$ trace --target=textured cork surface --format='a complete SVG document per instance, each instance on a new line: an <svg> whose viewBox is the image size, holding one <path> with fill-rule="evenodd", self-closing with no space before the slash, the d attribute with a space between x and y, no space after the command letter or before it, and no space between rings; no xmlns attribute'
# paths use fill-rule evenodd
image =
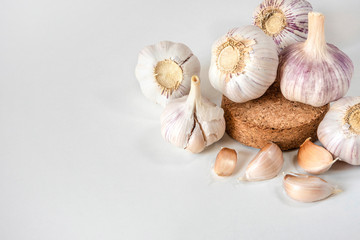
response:
<svg viewBox="0 0 360 240"><path fill-rule="evenodd" d="M245 103L234 103L223 95L222 102L222 107L225 113L226 127L226 132L234 139L245 145L257 148L261 148L271 141L279 145L282 150L288 150L298 148L309 136L313 140L317 140L316 132L318 126L329 109L329 104L322 107L314 107L304 104L290 101L284 98L280 91L278 82L275 82L262 97Z"/></svg>

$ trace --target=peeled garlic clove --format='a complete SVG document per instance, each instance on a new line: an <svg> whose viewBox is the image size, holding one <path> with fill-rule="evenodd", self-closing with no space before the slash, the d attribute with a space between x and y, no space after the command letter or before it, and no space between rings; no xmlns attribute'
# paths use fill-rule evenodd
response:
<svg viewBox="0 0 360 240"><path fill-rule="evenodd" d="M356 97L345 97L333 103L318 128L317 133L319 140L328 151L341 160L353 165L360 165L360 96Z"/></svg>
<svg viewBox="0 0 360 240"><path fill-rule="evenodd" d="M275 80L277 71L278 61L277 47L271 37L267 36L262 30L255 26L244 26L246 27L237 28L230 30L227 34L216 41L212 47L212 54L211 63L209 71L209 78L211 83L214 88L223 93L226 97L235 102L245 102L262 96L268 88Z"/></svg>
<svg viewBox="0 0 360 240"><path fill-rule="evenodd" d="M351 79L354 69L353 63L347 55L331 44L327 44L325 40L324 27L324 16L320 13L311 12L308 16L309 18L309 31L307 41L293 44L283 50L280 54L279 74L281 83L281 90L284 97L291 101L297 101L317 107L323 106L344 96L347 92L349 88Z"/></svg>
<svg viewBox="0 0 360 240"><path fill-rule="evenodd" d="M308 13L312 11L312 7L310 3L304 0L284 0L280 1L264 0L257 8L254 13L254 24L263 30L265 34L273 38L274 42L277 44L279 52L287 46L293 43L305 41L308 30Z"/></svg>
<svg viewBox="0 0 360 240"><path fill-rule="evenodd" d="M312 202L321 200L326 198L335 193L341 191L335 188L335 187L324 180L318 177L301 174L286 174L284 178L283 185L286 192L288 196L289 196L295 200L303 202Z"/></svg>
<svg viewBox="0 0 360 240"><path fill-rule="evenodd" d="M214 167L214 171L217 175L222 176L230 176L234 171L236 166L237 160L237 154L235 150L233 149L226 148L222 148L217 155Z"/></svg>
<svg viewBox="0 0 360 240"><path fill-rule="evenodd" d="M181 98L170 101L165 108L161 116L161 133L164 139L177 146L188 150L194 153L198 153L204 150L204 148L221 139L225 131L225 126L224 113L223 109L217 106L204 98L201 97L200 86L200 81L197 76L193 76L191 80L191 89L189 95Z"/></svg>
<svg viewBox="0 0 360 240"><path fill-rule="evenodd" d="M259 151L252 161L251 161L247 167L244 178L241 180L254 181L260 181L270 179L276 177L280 171L283 165L284 160L283 159L283 155L281 149L277 145L273 143L269 143Z"/></svg>
<svg viewBox="0 0 360 240"><path fill-rule="evenodd" d="M305 170L307 172L313 174L320 174L326 172L332 165L332 164L338 159L334 160L332 154L329 152L324 148L315 144L310 141L310 138L309 138L305 140L305 141L300 147L299 151L298 152L297 158L299 166Z"/></svg>
<svg viewBox="0 0 360 240"><path fill-rule="evenodd" d="M141 90L146 97L163 106L167 104L169 100L181 97L188 94L190 89L190 80L192 75L199 75L200 71L200 64L198 59L187 46L181 43L176 43L168 41L163 41L153 45L145 47L139 54L138 61L135 72L136 77L140 84Z"/></svg>

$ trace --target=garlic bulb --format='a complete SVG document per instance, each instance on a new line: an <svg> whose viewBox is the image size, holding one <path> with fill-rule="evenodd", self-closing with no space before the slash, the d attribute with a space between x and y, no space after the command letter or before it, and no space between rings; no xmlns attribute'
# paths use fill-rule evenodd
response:
<svg viewBox="0 0 360 240"><path fill-rule="evenodd" d="M214 167L214 171L217 175L222 176L230 176L234 171L236 166L237 160L237 154L235 150L233 149L226 148L222 148L217 155Z"/></svg>
<svg viewBox="0 0 360 240"><path fill-rule="evenodd" d="M293 174L286 174L283 181L284 188L288 196L289 196L295 200L303 202L312 202L322 200L328 197L333 194L340 192L340 190L335 187L324 180L318 177L301 174L291 173Z"/></svg>
<svg viewBox="0 0 360 240"><path fill-rule="evenodd" d="M170 99L178 98L188 94L190 89L190 80L192 75L199 75L200 71L200 64L198 59L187 46L181 43L176 43L168 41L163 41L153 45L145 47L139 54L138 61L135 72L136 77L139 81L142 92L146 97L159 104L165 106Z"/></svg>
<svg viewBox="0 0 360 240"><path fill-rule="evenodd" d="M354 68L352 62L347 55L331 44L325 43L324 24L324 16L320 13L311 12L309 15L309 31L307 40L302 43L296 43L289 46L280 53L279 73L281 81L281 90L284 97L291 101L296 101L311 105L315 107L319 107L327 104L344 96L348 90L353 72Z"/></svg>
<svg viewBox="0 0 360 240"><path fill-rule="evenodd" d="M255 26L244 26L246 27L237 28L230 30L227 34L216 41L212 47L212 54L211 63L209 71L209 75L210 81L213 87L223 93L226 97L235 102L245 102L252 99L258 98L263 95L270 85L275 81L278 63L278 59L277 48L273 40L260 29Z"/></svg>
<svg viewBox="0 0 360 240"><path fill-rule="evenodd" d="M315 144L310 141L310 138L309 138L305 140L305 141L300 147L299 151L298 152L297 158L299 166L305 170L307 172L313 174L320 174L326 172L338 159L334 160L332 154L329 152L324 148Z"/></svg>
<svg viewBox="0 0 360 240"><path fill-rule="evenodd" d="M332 104L329 111L325 116L318 128L317 133L319 140L325 148L341 160L353 165L360 165L360 96L358 97L345 97Z"/></svg>
<svg viewBox="0 0 360 240"><path fill-rule="evenodd" d="M173 100L168 103L161 116L161 131L163 138L176 146L189 150L194 153L199 153L206 147L219 140L224 135L225 127L224 113L223 109L217 106L206 99L201 97L200 86L200 81L197 76L193 76L191 80L191 89L189 95Z"/></svg>
<svg viewBox="0 0 360 240"><path fill-rule="evenodd" d="M276 177L280 171L283 165L284 160L283 158L283 154L281 150L277 145L273 143L269 143L259 151L252 161L248 165L245 174L244 178L241 180L254 181L260 181L270 179Z"/></svg>
<svg viewBox="0 0 360 240"><path fill-rule="evenodd" d="M312 11L312 7L310 3L304 0L264 0L257 8L254 13L254 25L259 27L268 35L273 38L278 47L279 52L287 46L293 43L305 41L308 30L308 13Z"/></svg>

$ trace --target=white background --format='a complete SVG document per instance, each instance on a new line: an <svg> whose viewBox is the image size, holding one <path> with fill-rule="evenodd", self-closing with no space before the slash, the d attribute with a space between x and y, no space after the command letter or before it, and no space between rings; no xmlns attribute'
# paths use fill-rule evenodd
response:
<svg viewBox="0 0 360 240"><path fill-rule="evenodd" d="M159 118L162 108L147 100L142 94L134 73L138 52L145 46L163 40L170 40L187 44L199 58L202 65L201 77L203 94L218 103L221 95L209 86L207 74L212 43L232 27L250 24L252 13L259 1L244 0L228 1L185 0L181 1L65 0L48 1L44 0L1 0L0 5L0 240L107 239L324 239L358 239L360 232L360 168L338 162L322 177L342 188L343 192L324 201L310 204L297 203L286 196L282 188L282 175L270 181L254 183L237 183L236 178L216 179L210 173L212 164L221 146L236 148L239 152L239 166L237 177L241 175L248 162L258 150L243 146L227 136L200 154L194 155L167 143L161 138ZM360 95L360 46L359 1L312 0L313 8L326 14L326 40L336 45L350 56L356 66L349 95ZM284 172L298 171L294 158L296 151L285 153Z"/></svg>

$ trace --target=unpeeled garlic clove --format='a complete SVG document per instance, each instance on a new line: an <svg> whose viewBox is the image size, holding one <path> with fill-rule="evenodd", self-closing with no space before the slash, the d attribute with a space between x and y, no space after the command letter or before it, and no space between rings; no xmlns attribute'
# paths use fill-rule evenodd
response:
<svg viewBox="0 0 360 240"><path fill-rule="evenodd" d="M166 106L161 116L161 133L164 139L178 147L186 149L194 153L198 153L204 150L204 148L219 140L224 135L225 129L224 110L206 99L201 97L200 85L200 81L197 76L193 76L191 80L191 87L189 95L176 99L170 101Z"/></svg>
<svg viewBox="0 0 360 240"><path fill-rule="evenodd" d="M305 140L305 141L300 147L299 151L298 152L297 159L299 166L305 170L307 172L313 174L320 174L326 172L333 164L337 159L334 160L332 154L329 152L324 148L315 144L310 141L310 138L309 138Z"/></svg>
<svg viewBox="0 0 360 240"><path fill-rule="evenodd" d="M236 166L237 160L237 154L235 150L233 149L226 148L222 148L217 155L214 167L214 171L217 175L222 176L230 176L234 171Z"/></svg>
<svg viewBox="0 0 360 240"><path fill-rule="evenodd" d="M313 202L325 199L326 198L335 193L341 192L336 188L332 185L326 181L318 177L301 174L291 173L293 174L286 174L284 178L283 185L286 192L288 196L289 196L295 200L303 202Z"/></svg>
<svg viewBox="0 0 360 240"><path fill-rule="evenodd" d="M244 178L241 180L254 181L260 181L270 179L276 177L280 171L283 165L284 160L283 159L283 155L281 149L276 144L271 142L261 149L254 158L248 165L245 174Z"/></svg>

